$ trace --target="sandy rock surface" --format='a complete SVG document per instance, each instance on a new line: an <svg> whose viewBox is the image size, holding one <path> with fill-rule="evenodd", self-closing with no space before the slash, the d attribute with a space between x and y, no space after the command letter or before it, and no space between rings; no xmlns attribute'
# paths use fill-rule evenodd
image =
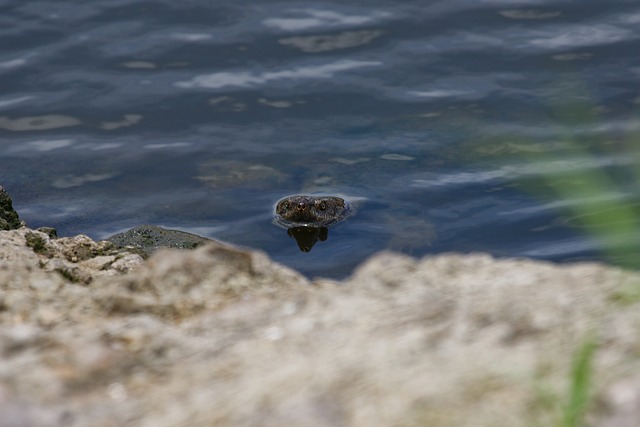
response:
<svg viewBox="0 0 640 427"><path fill-rule="evenodd" d="M559 425L567 399L574 353L590 339L596 343L587 425L632 427L638 418L640 358L640 278L638 274L596 264L557 265L523 260L497 260L485 255L442 255L418 260L393 253L380 253L364 263L345 282L312 281L268 259L264 254L213 242L192 251L160 250L147 260L82 236L54 239L34 230L0 231L0 410L3 426L288 426L508 426Z"/></svg>

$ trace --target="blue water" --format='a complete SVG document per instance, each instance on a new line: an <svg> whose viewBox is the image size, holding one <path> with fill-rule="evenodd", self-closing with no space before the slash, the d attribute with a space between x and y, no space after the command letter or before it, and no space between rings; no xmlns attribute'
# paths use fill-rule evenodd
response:
<svg viewBox="0 0 640 427"><path fill-rule="evenodd" d="M477 1L255 1L251 2L98 0L90 1L0 1L0 182L12 195L15 207L31 227L54 226L62 236L83 233L100 239L144 222L179 229L263 250L275 259L313 276L342 277L373 252L390 248L417 256L434 253L485 251L501 257L530 257L555 261L600 260L634 267L640 256L640 239L636 218L640 204L638 159L640 86L640 3L636 1ZM271 219L273 204L281 197L305 191L348 195L358 212L329 231L329 237L305 254Z"/></svg>

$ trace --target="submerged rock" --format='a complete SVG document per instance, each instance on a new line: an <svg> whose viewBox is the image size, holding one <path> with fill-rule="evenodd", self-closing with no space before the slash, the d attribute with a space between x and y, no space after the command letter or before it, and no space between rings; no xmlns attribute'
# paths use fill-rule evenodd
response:
<svg viewBox="0 0 640 427"><path fill-rule="evenodd" d="M197 168L199 173L195 178L202 182L203 184L216 189L222 189L239 187L262 188L266 189L271 188L283 183L287 177L287 175L278 170L266 165L239 161L235 160L227 160L217 159L206 161Z"/></svg>

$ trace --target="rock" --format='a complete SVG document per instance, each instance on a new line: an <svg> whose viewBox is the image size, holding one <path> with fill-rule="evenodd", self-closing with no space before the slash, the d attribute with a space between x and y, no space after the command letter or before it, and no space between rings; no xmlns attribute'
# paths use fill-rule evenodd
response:
<svg viewBox="0 0 640 427"><path fill-rule="evenodd" d="M57 251L63 255L68 261L76 263L80 261L84 261L98 256L107 255L114 253L114 246L111 242L105 241L94 242L94 241L86 235L76 235L78 236L61 238L49 241L57 247Z"/></svg>
<svg viewBox="0 0 640 427"><path fill-rule="evenodd" d="M20 220L18 214L13 207L11 199L5 189L0 185L0 230L10 230L17 229L24 226L24 222Z"/></svg>
<svg viewBox="0 0 640 427"><path fill-rule="evenodd" d="M143 260L140 256L115 247L112 243L104 241L96 242L86 236L82 235L52 239L48 234L24 227L20 229L0 232L0 268L9 264L16 268L21 266L46 272L55 272L73 283L87 284L99 276L111 276L120 274L142 264Z"/></svg>
<svg viewBox="0 0 640 427"><path fill-rule="evenodd" d="M197 235L176 230L172 230L150 225L141 225L133 228L123 233L116 234L106 239L108 241L120 248L127 248L138 251L145 258L158 249L162 247L185 249L193 249L201 245L212 241L212 239L205 238Z"/></svg>
<svg viewBox="0 0 640 427"><path fill-rule="evenodd" d="M111 270L118 272L123 273L133 270L140 266L143 261L142 257L138 254L126 253L126 252L120 254L110 266Z"/></svg>
<svg viewBox="0 0 640 427"><path fill-rule="evenodd" d="M265 254L212 241L191 251L157 250L144 264L139 256L81 236L53 240L46 233L25 229L0 232L0 411L10 415L13 425L72 425L207 426L211 425L260 426L300 425L311 426L448 426L471 425L512 426L550 425L560 419L568 402L574 356L590 336L597 339L588 395L594 397L585 414L591 425L606 427L638 419L632 407L637 399L637 374L640 370L640 274L593 263L562 265L526 260L498 260L483 254L434 256L417 259L393 253L377 254L364 263L346 281L308 280L296 272L270 261ZM92 279L76 281L59 270L73 267L90 275Z"/></svg>
<svg viewBox="0 0 640 427"><path fill-rule="evenodd" d="M57 238L57 231L55 228L51 227L45 227L40 227L35 230L46 234L51 238Z"/></svg>
<svg viewBox="0 0 640 427"><path fill-rule="evenodd" d="M307 279L295 272L272 262L262 253L247 250L216 242L210 243L191 252L161 251L138 270L136 276L124 276L116 280L110 280L108 284L102 283L94 285L93 298L108 314L152 313L160 317L174 320L183 319L197 314L204 310L214 309L225 305L243 295L259 295L279 298L285 295L288 289L297 290L308 285Z"/></svg>
<svg viewBox="0 0 640 427"><path fill-rule="evenodd" d="M285 173L266 165L255 163L244 162L235 160L218 160L206 161L198 166L198 174L195 178L207 186L218 189L236 188L240 186L247 188L252 188L271 189L283 183L287 177Z"/></svg>

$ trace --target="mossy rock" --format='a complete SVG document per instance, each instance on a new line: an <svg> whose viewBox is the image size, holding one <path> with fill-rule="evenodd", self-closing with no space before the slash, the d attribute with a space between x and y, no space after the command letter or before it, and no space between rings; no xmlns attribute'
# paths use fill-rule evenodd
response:
<svg viewBox="0 0 640 427"><path fill-rule="evenodd" d="M12 201L5 189L0 185L0 230L11 230L20 228L24 226L24 222L20 220L18 214L15 210L12 205Z"/></svg>

